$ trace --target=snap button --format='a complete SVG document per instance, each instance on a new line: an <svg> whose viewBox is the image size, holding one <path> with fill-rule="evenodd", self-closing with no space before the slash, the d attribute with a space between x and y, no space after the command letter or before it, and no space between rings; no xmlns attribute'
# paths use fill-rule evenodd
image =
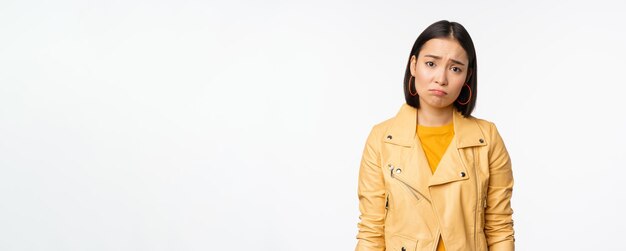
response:
<svg viewBox="0 0 626 251"><path fill-rule="evenodd" d="M387 138L388 139L392 139L392 135L388 135Z"/></svg>
<svg viewBox="0 0 626 251"><path fill-rule="evenodd" d="M396 171L397 174L399 174L403 171L399 168L397 168Z"/></svg>
<svg viewBox="0 0 626 251"><path fill-rule="evenodd" d="M480 139L479 140L480 143L484 143L484 141L482 138Z"/></svg>
<svg viewBox="0 0 626 251"><path fill-rule="evenodd" d="M465 177L466 176L465 172L461 172L460 175L461 177Z"/></svg>

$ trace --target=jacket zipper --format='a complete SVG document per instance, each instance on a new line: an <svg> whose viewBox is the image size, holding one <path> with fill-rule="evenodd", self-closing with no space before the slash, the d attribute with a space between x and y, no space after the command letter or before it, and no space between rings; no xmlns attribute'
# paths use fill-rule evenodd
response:
<svg viewBox="0 0 626 251"><path fill-rule="evenodd" d="M483 207L479 210L475 210L478 214L476 218L476 222L474 227L475 237L475 243L478 248L478 231L484 231L484 215L487 204L486 198L486 194L480 191L478 181L479 181L478 170L478 153L477 155L478 149L474 148L473 151L473 157L474 161L473 165L475 173L475 180L477 195L477 200L476 208ZM483 229L476 229L479 224Z"/></svg>
<svg viewBox="0 0 626 251"><path fill-rule="evenodd" d="M402 179L395 176L394 175L394 171L395 167L393 165L389 165L390 171L390 176L395 179L399 181L409 188L413 196L419 201L420 199L418 195L417 195L418 193L421 197L430 203L431 203L430 200L425 197L422 193L415 189ZM416 192L417 194L415 194Z"/></svg>
<svg viewBox="0 0 626 251"><path fill-rule="evenodd" d="M480 230L476 227L480 224L479 220L481 211L479 212L478 207L482 206L481 203L482 196L480 196L481 192L479 188L478 182L479 178L478 180L477 159L476 149L475 146L472 150L473 160L474 160L472 164L475 172L474 181L476 188L477 198L477 202L475 206L475 212L479 213L478 214L475 218L474 233L474 239L475 247L477 250L479 245L478 242L478 230Z"/></svg>

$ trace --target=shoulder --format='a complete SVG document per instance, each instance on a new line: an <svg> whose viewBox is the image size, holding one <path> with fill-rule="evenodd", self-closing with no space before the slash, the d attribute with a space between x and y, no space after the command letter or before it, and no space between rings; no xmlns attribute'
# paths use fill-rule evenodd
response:
<svg viewBox="0 0 626 251"><path fill-rule="evenodd" d="M495 123L489 120L483 118L479 118L472 116L470 116L469 119L475 121L484 133L489 134L494 130L496 130L496 126Z"/></svg>
<svg viewBox="0 0 626 251"><path fill-rule="evenodd" d="M504 142L500 134L496 125L493 121L482 118L478 118L470 115L467 119L474 121L482 133L483 137L485 137L488 147L489 145L490 150L494 150L498 148L504 147Z"/></svg>
<svg viewBox="0 0 626 251"><path fill-rule="evenodd" d="M472 118L477 124L481 130L487 141L489 152L490 157L504 157L509 156L506 149L506 145L495 123L489 120L480 118L472 117Z"/></svg>
<svg viewBox="0 0 626 251"><path fill-rule="evenodd" d="M380 121L372 126L372 131L375 131L382 134L384 132L393 124L396 118L396 116L393 116Z"/></svg>
<svg viewBox="0 0 626 251"><path fill-rule="evenodd" d="M490 136L494 134L492 133L497 133L497 128L496 124L492 121L487 119L476 117L472 115L466 118L468 119L475 122L479 127L485 136Z"/></svg>
<svg viewBox="0 0 626 251"><path fill-rule="evenodd" d="M389 117L381 121L379 121L370 127L370 131L368 136L367 139L368 144L377 144L383 140L382 135L384 135L387 130L392 126L395 120L395 116L391 117Z"/></svg>

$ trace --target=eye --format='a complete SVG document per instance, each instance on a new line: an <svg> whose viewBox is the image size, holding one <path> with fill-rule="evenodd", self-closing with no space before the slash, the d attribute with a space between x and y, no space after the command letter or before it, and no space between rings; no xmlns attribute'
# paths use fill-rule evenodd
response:
<svg viewBox="0 0 626 251"><path fill-rule="evenodd" d="M431 67L435 65L434 64L432 61L427 61L425 64Z"/></svg>
<svg viewBox="0 0 626 251"><path fill-rule="evenodd" d="M452 67L452 70L455 72L461 72L462 70L458 67Z"/></svg>

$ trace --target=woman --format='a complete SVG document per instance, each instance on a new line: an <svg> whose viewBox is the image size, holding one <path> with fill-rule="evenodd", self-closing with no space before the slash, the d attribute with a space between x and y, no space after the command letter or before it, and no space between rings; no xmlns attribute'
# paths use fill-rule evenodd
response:
<svg viewBox="0 0 626 251"><path fill-rule="evenodd" d="M405 102L395 116L373 126L364 148L359 171L358 192L360 214L359 218L356 250L449 250L514 250L514 232L510 200L512 195L513 179L510 158L494 123L471 116L477 97L477 67L475 49L471 38L463 26L455 22L443 20L428 26L416 40L410 54L404 79Z"/></svg>

